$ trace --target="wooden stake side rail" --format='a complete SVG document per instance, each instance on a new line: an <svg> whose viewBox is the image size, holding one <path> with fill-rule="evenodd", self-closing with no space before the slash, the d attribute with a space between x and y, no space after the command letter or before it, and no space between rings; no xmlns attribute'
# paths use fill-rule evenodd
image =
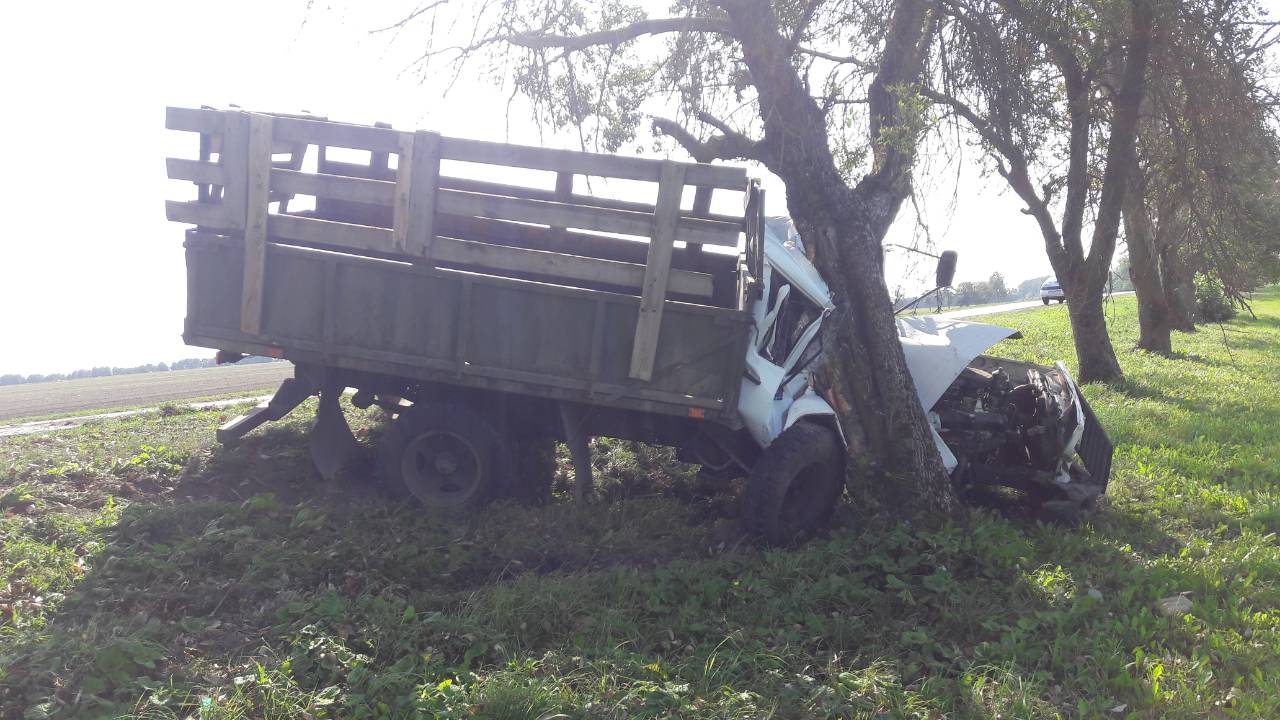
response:
<svg viewBox="0 0 1280 720"><path fill-rule="evenodd" d="M201 133L201 160L167 158L168 177L197 183L199 201L166 203L166 215L172 221L243 235L245 247L240 330L249 335L261 334L267 244L281 242L410 260L422 264L448 263L509 273L551 277L582 284L602 283L634 290L642 299L635 333L630 377L650 381L666 295L712 298L713 276L691 269L671 268L674 243L683 241L695 252L705 244L736 247L746 224L741 216L711 215L710 196L716 190L747 191L744 169L512 145L444 137L428 131L409 132L295 116L201 109L168 108L165 124L169 129ZM438 234L437 214L549 228L553 238L564 238L567 229L648 239L647 263L531 249ZM441 159L557 173L555 191L440 176ZM592 197L572 193L575 174L657 183L655 204ZM287 204L297 194L357 208L350 212L287 213ZM370 152L369 165L325 162L324 150L330 146ZM303 159L309 145L319 146L322 172L302 172ZM683 211L679 205L686 185L697 188L693 211ZM389 155L397 155L396 168L389 169Z"/></svg>

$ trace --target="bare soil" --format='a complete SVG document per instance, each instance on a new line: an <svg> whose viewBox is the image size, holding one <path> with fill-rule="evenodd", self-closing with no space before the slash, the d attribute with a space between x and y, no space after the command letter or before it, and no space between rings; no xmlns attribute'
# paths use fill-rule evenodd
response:
<svg viewBox="0 0 1280 720"><path fill-rule="evenodd" d="M293 365L286 362L239 365L164 372L157 372L0 387L0 421L94 410L102 410L155 404L245 392L274 389L283 379L292 375Z"/></svg>

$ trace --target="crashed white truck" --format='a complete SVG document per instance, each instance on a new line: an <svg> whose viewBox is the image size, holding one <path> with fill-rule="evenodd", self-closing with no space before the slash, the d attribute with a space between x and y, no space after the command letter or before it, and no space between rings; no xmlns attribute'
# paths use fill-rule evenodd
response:
<svg viewBox="0 0 1280 720"><path fill-rule="evenodd" d="M407 488L424 506L454 512L504 496L535 502L549 498L557 440L569 445L579 490L590 486L590 436L607 436L673 446L708 477L730 480L746 476L742 517L769 542L789 543L821 526L842 494L844 446L832 409L811 379L832 297L784 218L765 219L763 190L739 168L537 148L337 122L313 116L170 107L165 125L199 137L197 157L167 159L169 178L194 184L194 200L166 202L167 218L185 225L188 283L185 340L233 361L248 354L285 358L297 367L270 401L219 429L218 440L229 444L318 394L318 411L311 435L312 458L322 475L338 473L356 446L340 407L347 390L355 407L381 406L393 418L378 447L380 477ZM1106 488L1113 447L1066 369L991 358L981 353L1015 331L993 326L923 317L898 320L903 347L937 446L961 494L1006 487L1044 511L1070 514L1092 503ZM955 257L940 261L938 285L949 285Z"/></svg>

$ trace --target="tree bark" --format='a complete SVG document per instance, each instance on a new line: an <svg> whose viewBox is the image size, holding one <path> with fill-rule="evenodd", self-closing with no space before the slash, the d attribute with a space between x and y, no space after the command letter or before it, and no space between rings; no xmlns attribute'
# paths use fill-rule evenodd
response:
<svg viewBox="0 0 1280 720"><path fill-rule="evenodd" d="M1131 169L1130 186L1124 204L1123 216L1130 263L1129 271L1138 304L1139 328L1138 348L1167 355L1172 353L1170 313L1160 266L1160 255L1152 229L1145 197L1145 186L1137 162Z"/></svg>
<svg viewBox="0 0 1280 720"><path fill-rule="evenodd" d="M929 4L924 0L899 0L892 20L882 63L871 90L872 142L878 146L875 171L852 189L841 176L828 145L826 119L790 62L791 42L780 33L771 3L761 0L724 3L759 96L764 129L760 158L786 185L789 212L808 251L833 294L835 310L823 324L823 363L816 374L821 390L835 410L848 444L847 483L851 495L864 509L935 522L954 513L958 505L907 367L883 274L881 241L910 188L910 169L915 149L876 142L881 130L900 124L897 88L919 84Z"/></svg>
<svg viewBox="0 0 1280 720"><path fill-rule="evenodd" d="M1083 216L1083 205L1077 205L1064 221L1063 240L1066 252L1059 254L1051 248L1050 259L1064 285L1071 307L1069 311L1079 363L1079 381L1084 382L1118 382L1124 378L1107 331L1103 303L1103 295L1109 275L1123 209L1135 163L1136 141L1155 21L1151 0L1130 0L1130 30L1121 80L1113 105L1102 185L1089 253L1084 257L1080 237L1080 221ZM1082 140L1087 155L1087 137ZM1073 137L1073 158L1077 140ZM1087 168L1081 171L1087 178Z"/></svg>
<svg viewBox="0 0 1280 720"><path fill-rule="evenodd" d="M1161 248L1161 264L1166 274L1165 289L1167 302L1170 312L1170 322L1174 329L1188 333L1196 332L1195 319L1195 301L1194 276L1179 247L1173 243L1164 243Z"/></svg>
<svg viewBox="0 0 1280 720"><path fill-rule="evenodd" d="M1078 362L1077 380L1082 383L1095 382L1115 382L1124 378L1108 332L1102 294L1100 290L1080 286L1068 281L1062 284L1067 298L1069 316Z"/></svg>

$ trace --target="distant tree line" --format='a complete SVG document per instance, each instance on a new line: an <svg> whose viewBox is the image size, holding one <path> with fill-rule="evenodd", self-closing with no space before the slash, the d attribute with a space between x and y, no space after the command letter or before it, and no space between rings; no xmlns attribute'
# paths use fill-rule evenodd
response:
<svg viewBox="0 0 1280 720"><path fill-rule="evenodd" d="M182 370L212 367L216 364L214 358L188 358L169 363L148 364L129 367L117 367L103 366L77 370L69 373L35 374L28 375L12 374L0 375L0 386L39 383L95 377L101 377ZM275 362L272 358L250 356L241 360L238 364L247 364Z"/></svg>
<svg viewBox="0 0 1280 720"><path fill-rule="evenodd" d="M1041 286L1050 276L1046 275L1027 279L1013 287L1008 286L1002 273L994 272L986 281L967 281L939 291L938 299L921 303L925 307L939 305L946 307L959 307L1026 300L1039 300ZM1108 292L1132 291L1133 285L1130 276L1128 255L1123 255L1111 272ZM898 288L894 300L894 308L900 308L915 298L903 295L903 290Z"/></svg>

